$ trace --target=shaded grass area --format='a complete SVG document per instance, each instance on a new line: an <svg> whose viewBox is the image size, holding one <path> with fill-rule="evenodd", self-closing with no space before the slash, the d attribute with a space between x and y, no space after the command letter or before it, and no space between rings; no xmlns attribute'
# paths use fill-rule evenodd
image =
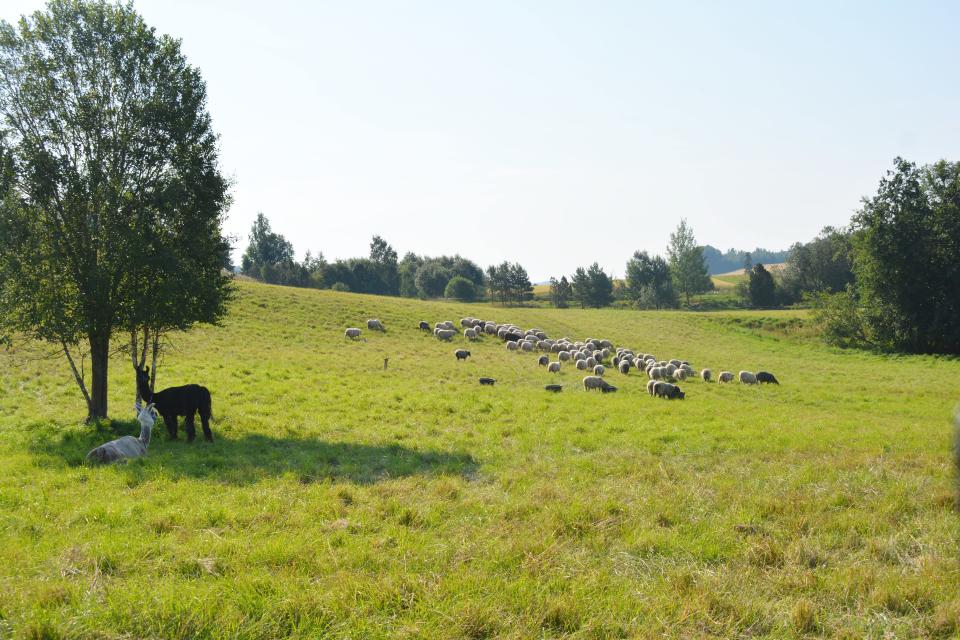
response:
<svg viewBox="0 0 960 640"><path fill-rule="evenodd" d="M212 388L215 443L169 442L159 429L145 460L96 469L81 464L88 449L106 440L139 431L126 410L135 391L129 363L118 356L111 370L111 400L119 419L93 427L77 424L84 410L63 363L38 358L33 346L0 356L0 637L343 638L578 638L746 636L955 637L960 631L960 536L950 456L950 412L958 399L960 363L949 359L887 356L828 349L792 331L806 322L803 312L688 313L492 308L243 284L226 325L183 335L160 369L160 386L199 382ZM530 355L508 354L497 340L471 344L472 359L456 363L450 345L415 330L417 321L457 320L462 314L539 326L554 336L603 337L664 357L686 357L698 368L771 370L783 385L759 388L686 382L683 403L650 399L642 375L609 376L620 392L606 395L582 392L577 370L548 375ZM375 315L389 330L351 343L341 332ZM559 396L542 392L547 381L566 385ZM475 383L486 374L499 380L492 389Z"/></svg>

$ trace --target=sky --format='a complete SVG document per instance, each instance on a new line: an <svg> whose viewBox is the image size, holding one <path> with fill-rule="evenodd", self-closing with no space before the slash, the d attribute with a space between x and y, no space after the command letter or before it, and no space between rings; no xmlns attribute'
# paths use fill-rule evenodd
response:
<svg viewBox="0 0 960 640"><path fill-rule="evenodd" d="M222 170L233 179L233 201L224 230L237 236L237 260L258 211L303 254L308 250L332 259L367 255L372 234L382 235L397 251L431 255L460 253L484 266L506 260L523 264L535 282L596 262L616 276L636 249L663 254L671 231L686 217L700 243L719 247L783 249L815 236L825 225L843 226L899 155L919 163L960 159L960 85L958 81L960 2L588 2L493 0L485 2L343 2L139 0L133 4L151 27L181 39L183 52L206 80L213 124L220 137ZM3 0L0 17L10 21L44 6L36 0Z"/></svg>

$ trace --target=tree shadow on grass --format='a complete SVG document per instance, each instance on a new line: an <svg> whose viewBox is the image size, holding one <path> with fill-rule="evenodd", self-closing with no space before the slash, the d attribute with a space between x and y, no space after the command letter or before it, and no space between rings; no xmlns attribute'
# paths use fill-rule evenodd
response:
<svg viewBox="0 0 960 640"><path fill-rule="evenodd" d="M196 478L234 485L251 484L267 478L288 475L294 476L303 484L327 481L345 481L360 484L370 484L398 477L450 475L473 479L479 466L470 453L414 449L395 444L370 444L330 441L313 438L284 438L258 434L247 434L237 437L217 436L214 443L203 442L201 438L189 445L184 440L170 441L156 429L146 457L116 465L131 476L131 483L138 484L153 478ZM33 438L29 447L40 465L79 467L86 464L85 456L91 448L122 435L138 435L140 426L135 422L114 421L87 431L50 432Z"/></svg>

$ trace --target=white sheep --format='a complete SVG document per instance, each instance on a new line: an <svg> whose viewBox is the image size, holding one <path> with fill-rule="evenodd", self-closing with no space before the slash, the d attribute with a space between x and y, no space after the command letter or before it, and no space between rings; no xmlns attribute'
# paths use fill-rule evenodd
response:
<svg viewBox="0 0 960 640"><path fill-rule="evenodd" d="M142 409L134 408L137 412L137 419L141 426L141 431L138 439L128 435L103 444L95 448L88 453L86 458L88 462L97 463L110 463L122 460L137 458L146 455L151 436L152 429L155 423L154 405L152 402Z"/></svg>
<svg viewBox="0 0 960 640"><path fill-rule="evenodd" d="M740 384L757 384L757 379L755 374L751 372L747 371L740 371L738 376Z"/></svg>
<svg viewBox="0 0 960 640"><path fill-rule="evenodd" d="M710 382L712 375L712 373L710 369L703 369L701 372L700 376L703 380L705 382Z"/></svg>
<svg viewBox="0 0 960 640"><path fill-rule="evenodd" d="M677 368L675 372L673 377L680 381L684 381L688 375L686 369L682 368Z"/></svg>
<svg viewBox="0 0 960 640"><path fill-rule="evenodd" d="M727 383L732 382L734 378L734 374L729 371L721 371L718 377L718 383Z"/></svg>
<svg viewBox="0 0 960 640"><path fill-rule="evenodd" d="M522 342L521 341L520 346L521 350L525 352L532 352L535 348L535 344L526 340Z"/></svg>
<svg viewBox="0 0 960 640"><path fill-rule="evenodd" d="M519 349L519 343L516 341L510 341L506 342L506 349L509 351L515 351Z"/></svg>
<svg viewBox="0 0 960 640"><path fill-rule="evenodd" d="M386 331L384 326L382 322L378 319L367 319L367 326L369 330L377 330L382 332Z"/></svg>
<svg viewBox="0 0 960 640"><path fill-rule="evenodd" d="M570 360L572 356L570 352L568 351L563 351L563 350L557 353L559 361L563 362L568 361Z"/></svg>
<svg viewBox="0 0 960 640"><path fill-rule="evenodd" d="M442 328L437 328L439 329L435 329L435 335L439 340L446 341L450 341L457 333L455 330Z"/></svg>
<svg viewBox="0 0 960 640"><path fill-rule="evenodd" d="M361 329L352 327L346 329L344 334L345 338L356 339L360 337L361 333Z"/></svg>
<svg viewBox="0 0 960 640"><path fill-rule="evenodd" d="M587 370L588 368L585 358L580 360L576 360L576 368L579 370Z"/></svg>
<svg viewBox="0 0 960 640"><path fill-rule="evenodd" d="M598 389L603 392L616 391L616 387L606 382L602 377L596 376L585 376L582 381L584 390L588 391L592 389Z"/></svg>
<svg viewBox="0 0 960 640"><path fill-rule="evenodd" d="M464 337L471 340L477 340L477 331L473 328L466 328L464 331Z"/></svg>
<svg viewBox="0 0 960 640"><path fill-rule="evenodd" d="M601 364L597 364L593 367L593 371L594 375L599 376L603 376L605 372L605 367Z"/></svg>
<svg viewBox="0 0 960 640"><path fill-rule="evenodd" d="M658 381L654 379L650 379L647 384L646 387L648 394L652 396L654 395L654 389L657 382Z"/></svg>
<svg viewBox="0 0 960 640"><path fill-rule="evenodd" d="M548 364L547 371L551 373L559 373L561 369L561 362L552 362Z"/></svg>

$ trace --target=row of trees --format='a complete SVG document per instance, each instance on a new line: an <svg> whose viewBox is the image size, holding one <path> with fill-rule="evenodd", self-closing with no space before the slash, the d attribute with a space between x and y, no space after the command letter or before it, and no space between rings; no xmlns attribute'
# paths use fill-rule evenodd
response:
<svg viewBox="0 0 960 640"><path fill-rule="evenodd" d="M676 231L671 234L667 249L668 259L658 256L651 256L645 251L636 251L626 265L625 283L618 288L612 277L604 272L596 262L586 269L581 267L576 270L569 282L565 276L559 280L551 278L550 298L556 307L567 307L572 299L581 306L598 308L612 304L615 298L624 298L637 308L658 309L677 307L681 294L689 305L692 296L711 290L713 286L703 256L703 247L697 245L693 231L685 220L681 220Z"/></svg>

